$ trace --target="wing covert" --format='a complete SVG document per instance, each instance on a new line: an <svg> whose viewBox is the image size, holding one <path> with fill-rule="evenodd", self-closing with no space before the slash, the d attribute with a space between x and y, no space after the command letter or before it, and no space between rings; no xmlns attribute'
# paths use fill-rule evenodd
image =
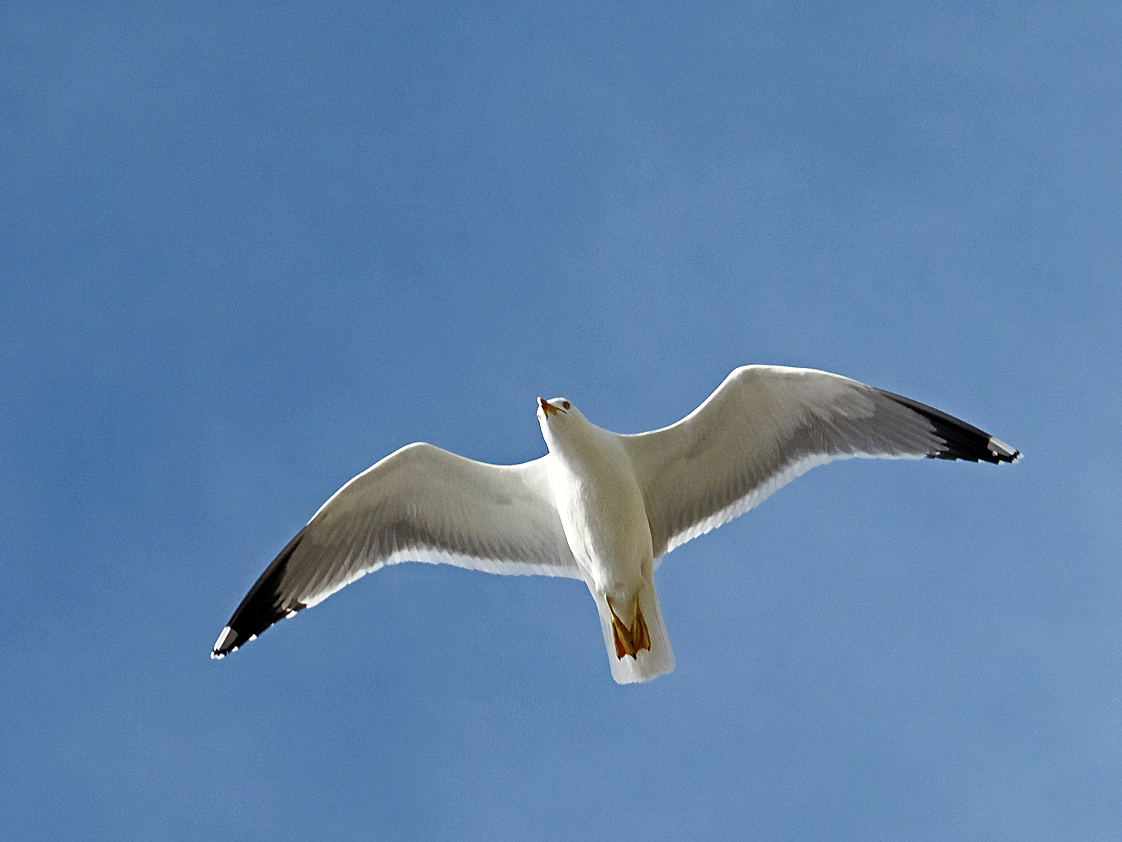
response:
<svg viewBox="0 0 1122 842"><path fill-rule="evenodd" d="M474 461L420 442L400 449L349 481L320 508L308 523L277 556L247 594L215 644L211 657L222 657L279 620L315 604L364 575L386 565L403 561L443 563L496 573L580 577L553 503L545 457L522 465L498 466Z"/></svg>
<svg viewBox="0 0 1122 842"><path fill-rule="evenodd" d="M683 420L660 430L623 437L644 494L656 557L750 509L806 470L833 460L852 457L965 459L975 461L1015 461L1021 454L986 433L938 410L838 375L820 371L773 366L746 366L733 371L711 396Z"/></svg>

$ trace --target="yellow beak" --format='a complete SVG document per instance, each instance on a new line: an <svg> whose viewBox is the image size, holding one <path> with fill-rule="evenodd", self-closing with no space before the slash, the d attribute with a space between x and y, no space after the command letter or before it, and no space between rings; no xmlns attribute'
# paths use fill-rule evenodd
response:
<svg viewBox="0 0 1122 842"><path fill-rule="evenodd" d="M547 402L539 396L538 400L540 408L545 412L547 419L550 414L557 414L558 409Z"/></svg>

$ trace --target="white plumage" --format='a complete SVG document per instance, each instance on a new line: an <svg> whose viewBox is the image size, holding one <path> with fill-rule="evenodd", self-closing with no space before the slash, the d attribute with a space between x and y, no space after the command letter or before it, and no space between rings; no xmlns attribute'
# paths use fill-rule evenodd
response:
<svg viewBox="0 0 1122 842"><path fill-rule="evenodd" d="M328 500L258 579L218 638L211 656L221 658L277 621L317 603L354 580L385 565L408 560L450 564L497 573L565 576L585 580L596 604L615 681L646 681L674 668L674 659L654 588L653 573L660 555L752 508L783 485L818 464L849 457L936 458L1015 462L1021 453L974 427L917 402L824 371L749 365L734 371L700 407L675 425L639 435L619 435L592 425L567 399L538 400L538 418L549 454L522 465L498 466L473 461L423 443L406 446L355 477Z"/></svg>

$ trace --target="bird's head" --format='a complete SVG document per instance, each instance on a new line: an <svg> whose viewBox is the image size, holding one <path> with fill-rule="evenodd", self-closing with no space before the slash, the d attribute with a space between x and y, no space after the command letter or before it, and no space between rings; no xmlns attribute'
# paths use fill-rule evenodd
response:
<svg viewBox="0 0 1122 842"><path fill-rule="evenodd" d="M587 423L578 409L569 400L562 398L555 398L547 401L539 396L538 401L537 416L543 435L548 442L571 435L582 423Z"/></svg>
<svg viewBox="0 0 1122 842"><path fill-rule="evenodd" d="M548 401L538 396L538 417L545 420L560 413L567 414L574 409L570 401L563 398L555 398Z"/></svg>

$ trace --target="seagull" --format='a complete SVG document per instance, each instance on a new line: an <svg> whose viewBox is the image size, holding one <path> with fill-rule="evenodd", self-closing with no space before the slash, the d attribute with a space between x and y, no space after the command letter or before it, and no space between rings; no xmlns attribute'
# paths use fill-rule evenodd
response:
<svg viewBox="0 0 1122 842"><path fill-rule="evenodd" d="M218 637L210 656L222 659L278 621L317 604L355 580L386 565L406 561L442 563L500 574L532 574L583 579L596 603L613 679L620 684L647 681L672 670L675 663L652 577L662 555L753 508L785 484L818 465L844 458L932 458L997 463L1018 461L1021 452L975 427L916 401L825 371L755 364L736 369L697 409L675 424L649 432L622 436L593 425L567 398L537 399L537 419L549 453L525 464L495 465L475 461L422 442L407 445L360 473L332 495L261 574Z"/></svg>

